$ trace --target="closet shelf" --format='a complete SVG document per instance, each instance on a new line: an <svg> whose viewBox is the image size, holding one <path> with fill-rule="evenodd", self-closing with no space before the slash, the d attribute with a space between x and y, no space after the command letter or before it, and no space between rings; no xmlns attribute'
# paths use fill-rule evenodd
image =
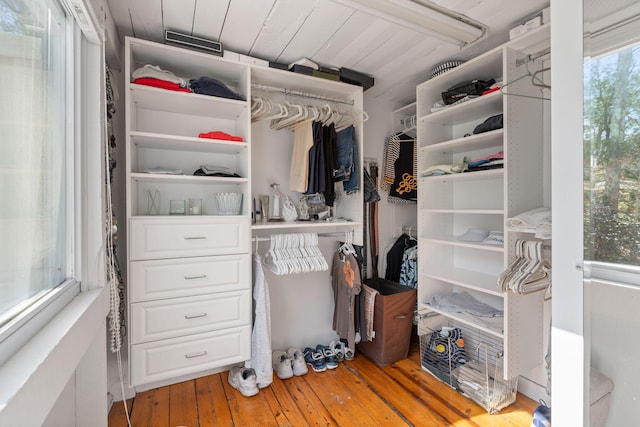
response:
<svg viewBox="0 0 640 427"><path fill-rule="evenodd" d="M131 173L131 179L137 182L173 183L206 184L228 184L237 185L249 182L247 178L212 177L205 176L183 175L150 174L146 173Z"/></svg>
<svg viewBox="0 0 640 427"><path fill-rule="evenodd" d="M504 294L501 289L497 287L497 277L494 275L487 274L474 271L456 268L457 269L440 267L436 269L429 269L423 276L438 280L486 294L504 298Z"/></svg>
<svg viewBox="0 0 640 427"><path fill-rule="evenodd" d="M306 232L311 232L315 229L324 230L328 228L335 228L340 230L338 231L349 231L361 226L361 222L343 221L322 221L294 221L258 223L252 225L252 230L258 231L267 230L303 230Z"/></svg>
<svg viewBox="0 0 640 427"><path fill-rule="evenodd" d="M148 132L132 131L130 132L132 144L140 148L149 148L169 150L197 152L206 152L224 154L236 154L241 152L247 148L247 142L236 142L224 140L201 138Z"/></svg>
<svg viewBox="0 0 640 427"><path fill-rule="evenodd" d="M441 182L445 183L451 181L475 181L483 179L502 179L504 172L504 168L494 169L481 171L450 174L444 175L420 177L421 184L425 184L433 182Z"/></svg>
<svg viewBox="0 0 640 427"><path fill-rule="evenodd" d="M504 129L498 129L491 131L441 142L419 148L421 152L437 152L445 154L458 154L465 153L469 151L497 147L502 147L503 141Z"/></svg>
<svg viewBox="0 0 640 427"><path fill-rule="evenodd" d="M419 210L424 213L432 213L455 214L468 214L491 215L504 215L504 209L474 209L452 208L448 209L444 208L443 209L431 208L423 208Z"/></svg>
<svg viewBox="0 0 640 427"><path fill-rule="evenodd" d="M482 318L470 315L464 315L460 313L454 313L434 308L428 304L424 303L420 303L418 309L420 311L429 311L440 314L477 330L484 332L501 340L504 340L504 334L502 325L499 329L495 327L491 327L482 323ZM488 318L492 320L497 318Z"/></svg>
<svg viewBox="0 0 640 427"><path fill-rule="evenodd" d="M502 110L502 94L499 90L480 97L425 115L419 118L419 123L450 125L454 120L456 123L467 122L473 120L480 120L480 122L492 115L497 114Z"/></svg>
<svg viewBox="0 0 640 427"><path fill-rule="evenodd" d="M247 110L248 103L244 101L223 98L193 93L174 91L131 83L130 86L132 97L138 108L191 115L214 117L229 120L236 120L243 112Z"/></svg>
<svg viewBox="0 0 640 427"><path fill-rule="evenodd" d="M451 246L468 248L481 250L493 252L504 252L504 247L496 245L460 241L450 236L443 238L424 238L423 241L435 244Z"/></svg>

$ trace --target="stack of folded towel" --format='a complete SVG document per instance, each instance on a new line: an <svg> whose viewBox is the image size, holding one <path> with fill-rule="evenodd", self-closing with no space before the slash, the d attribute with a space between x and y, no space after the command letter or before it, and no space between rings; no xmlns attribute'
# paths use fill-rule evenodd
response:
<svg viewBox="0 0 640 427"><path fill-rule="evenodd" d="M549 208L540 208L534 209L506 220L506 226L508 230L535 233L535 237L542 239L551 239L551 228L552 214Z"/></svg>

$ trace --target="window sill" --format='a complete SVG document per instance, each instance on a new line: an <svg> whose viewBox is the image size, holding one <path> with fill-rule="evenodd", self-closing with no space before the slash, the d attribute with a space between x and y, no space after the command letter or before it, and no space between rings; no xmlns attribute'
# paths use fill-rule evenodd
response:
<svg viewBox="0 0 640 427"><path fill-rule="evenodd" d="M79 364L90 345L94 340L97 334L104 330L109 304L109 293L107 287L80 293L57 315L19 350L0 367L0 425L40 425L44 421Z"/></svg>

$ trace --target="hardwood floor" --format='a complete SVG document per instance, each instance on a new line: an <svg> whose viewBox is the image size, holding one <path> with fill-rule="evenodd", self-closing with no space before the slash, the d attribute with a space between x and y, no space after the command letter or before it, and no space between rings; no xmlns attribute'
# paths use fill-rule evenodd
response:
<svg viewBox="0 0 640 427"><path fill-rule="evenodd" d="M128 401L132 427L156 427L271 426L400 426L529 427L536 402L519 394L515 403L494 416L490 415L483 409L421 369L418 345L413 345L409 357L385 367L380 367L362 355L357 355L354 361L341 363L337 369L320 373L310 372L304 376L281 380L275 376L272 385L261 390L257 396L246 398L228 384L226 372L139 393L135 398ZM127 423L122 402L116 402L110 411L108 427L125 427Z"/></svg>

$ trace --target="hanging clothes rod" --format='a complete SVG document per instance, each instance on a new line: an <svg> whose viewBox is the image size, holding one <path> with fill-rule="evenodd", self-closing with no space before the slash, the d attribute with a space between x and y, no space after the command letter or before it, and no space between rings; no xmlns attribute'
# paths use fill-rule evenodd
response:
<svg viewBox="0 0 640 427"><path fill-rule="evenodd" d="M339 103L345 104L353 106L355 101L351 100L347 100L323 96L290 89L271 86L254 83L251 83L252 88L262 90L267 92L280 93L287 95L302 97L313 99L321 100L330 102Z"/></svg>
<svg viewBox="0 0 640 427"><path fill-rule="evenodd" d="M546 48L536 53L527 55L524 57L516 60L516 66L520 66L526 63L526 62L533 61L540 58L550 54L550 48Z"/></svg>

